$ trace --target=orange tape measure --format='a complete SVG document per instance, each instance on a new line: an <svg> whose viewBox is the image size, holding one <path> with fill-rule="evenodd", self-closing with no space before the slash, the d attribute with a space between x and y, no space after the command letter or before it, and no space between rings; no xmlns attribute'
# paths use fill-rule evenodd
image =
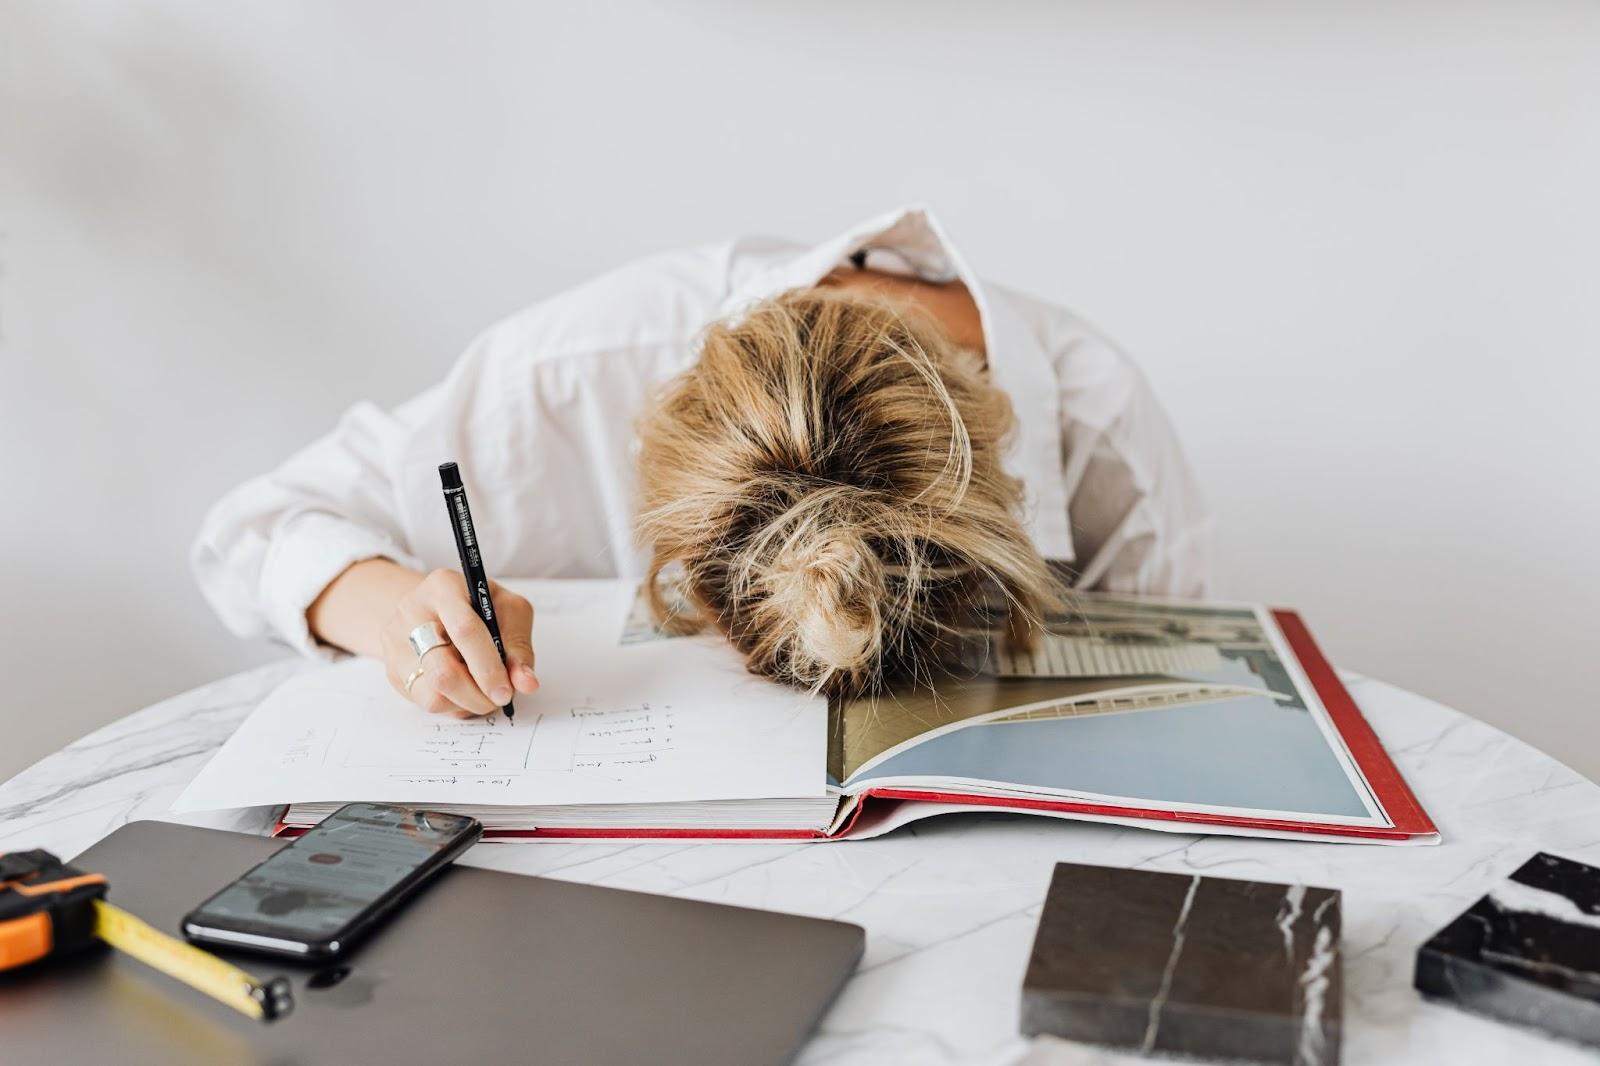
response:
<svg viewBox="0 0 1600 1066"><path fill-rule="evenodd" d="M105 900L108 884L104 875L80 871L40 848L31 851L0 854L0 971L22 967L46 957L79 951L97 939L257 1020L270 1021L288 1014L293 1008L292 992L286 977L263 982L218 957L164 933Z"/></svg>

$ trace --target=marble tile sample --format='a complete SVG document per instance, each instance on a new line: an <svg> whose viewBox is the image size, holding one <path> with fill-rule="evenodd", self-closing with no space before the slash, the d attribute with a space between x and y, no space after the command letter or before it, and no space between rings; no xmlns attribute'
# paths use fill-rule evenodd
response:
<svg viewBox="0 0 1600 1066"><path fill-rule="evenodd" d="M1539 852L1418 949L1414 985L1422 993L1490 1017L1535 1028L1550 1034L1600 1048L1600 868Z"/></svg>
<svg viewBox="0 0 1600 1066"><path fill-rule="evenodd" d="M1021 1026L1027 1036L1046 1034L1144 1053L1314 1066L1338 1062L1341 1030L1340 893L1332 889L1058 863L1046 897L1023 987Z"/></svg>

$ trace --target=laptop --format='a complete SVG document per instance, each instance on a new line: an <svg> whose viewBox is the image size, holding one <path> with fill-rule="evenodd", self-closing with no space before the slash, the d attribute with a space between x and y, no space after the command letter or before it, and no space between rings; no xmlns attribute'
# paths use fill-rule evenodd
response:
<svg viewBox="0 0 1600 1066"><path fill-rule="evenodd" d="M863 951L864 931L844 923L470 868L453 865L342 961L330 967L231 953L226 956L261 978L284 974L292 978L294 1013L272 1024L257 1023L113 950L95 950L0 975L0 1042L7 1062L115 1062L121 1064L233 1063L278 1066L369 1063L736 1064L786 1063L792 1059L853 970ZM278 848L279 840L155 822L126 824L72 861L110 878L110 900L175 936L183 913Z"/></svg>

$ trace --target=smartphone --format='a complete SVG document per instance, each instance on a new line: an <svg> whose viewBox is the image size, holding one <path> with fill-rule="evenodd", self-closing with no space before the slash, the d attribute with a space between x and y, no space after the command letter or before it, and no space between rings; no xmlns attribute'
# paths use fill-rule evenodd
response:
<svg viewBox="0 0 1600 1066"><path fill-rule="evenodd" d="M191 940L221 947L238 948L309 960L335 959L375 927L378 921L478 840L483 825L470 817L389 805L354 802L339 809L314 828L212 896L184 918L181 931Z"/></svg>

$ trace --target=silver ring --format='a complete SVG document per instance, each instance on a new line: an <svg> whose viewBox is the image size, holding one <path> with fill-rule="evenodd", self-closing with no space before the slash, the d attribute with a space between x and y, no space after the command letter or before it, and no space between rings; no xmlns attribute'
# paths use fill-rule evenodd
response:
<svg viewBox="0 0 1600 1066"><path fill-rule="evenodd" d="M434 622L425 622L413 628L408 635L408 642L416 653L419 663L432 651L440 647L448 646L450 642L441 634L438 624Z"/></svg>
<svg viewBox="0 0 1600 1066"><path fill-rule="evenodd" d="M425 666L420 664L406 679L404 683L405 693L409 697L411 693L412 687L415 683L425 672Z"/></svg>

